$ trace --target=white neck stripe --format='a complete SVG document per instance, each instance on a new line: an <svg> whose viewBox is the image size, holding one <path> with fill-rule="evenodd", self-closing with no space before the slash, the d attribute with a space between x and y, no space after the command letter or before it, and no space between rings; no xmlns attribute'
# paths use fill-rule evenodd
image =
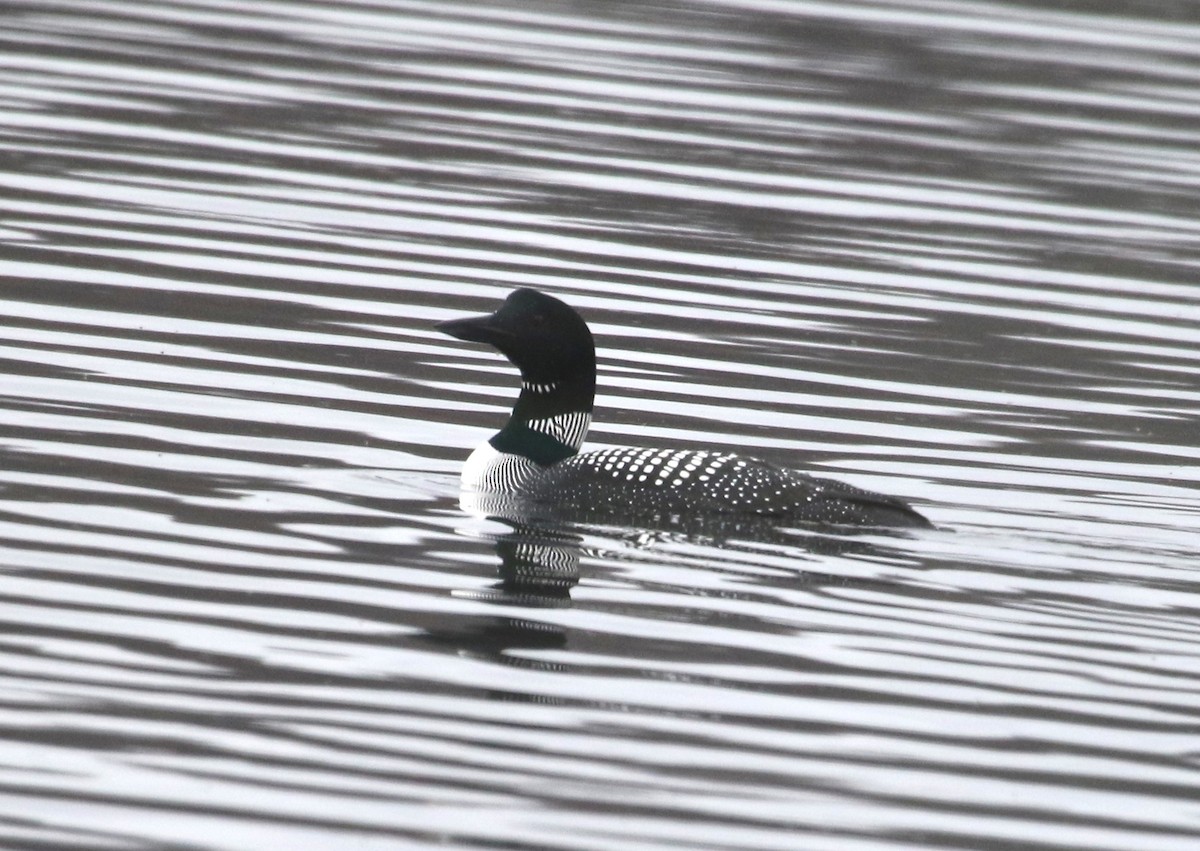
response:
<svg viewBox="0 0 1200 851"><path fill-rule="evenodd" d="M556 383L542 383L522 382L522 390L528 392L540 395L546 395L557 389L559 385Z"/></svg>
<svg viewBox="0 0 1200 851"><path fill-rule="evenodd" d="M587 412L573 412L544 418L534 419L526 422L527 427L538 432L545 434L562 443L578 450L584 441L591 422L591 414Z"/></svg>

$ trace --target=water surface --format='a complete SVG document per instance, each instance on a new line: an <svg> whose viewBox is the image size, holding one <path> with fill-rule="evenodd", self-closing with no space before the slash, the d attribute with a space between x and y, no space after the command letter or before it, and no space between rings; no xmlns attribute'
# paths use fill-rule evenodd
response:
<svg viewBox="0 0 1200 851"><path fill-rule="evenodd" d="M678 4L81 2L9 4L0 38L0 359L0 662L4 675L0 760L0 846L18 848L420 847L822 849L1192 849L1198 840L1198 415L1200 19L1185 5L713 1ZM730 449L911 499L940 529L906 536L692 532L610 525L531 528L462 510L456 477L463 458L505 418L517 377L498 355L436 334L433 322L490 308L519 285L551 291L586 314L600 345L600 390L590 444Z"/></svg>

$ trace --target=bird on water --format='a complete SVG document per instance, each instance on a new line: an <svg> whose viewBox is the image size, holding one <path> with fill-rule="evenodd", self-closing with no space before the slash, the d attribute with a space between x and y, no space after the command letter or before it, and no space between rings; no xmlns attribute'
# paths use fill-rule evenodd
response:
<svg viewBox="0 0 1200 851"><path fill-rule="evenodd" d="M462 469L462 487L478 494L493 494L555 509L558 514L645 516L734 515L803 524L869 527L930 527L929 521L900 499L782 468L758 459L717 450L616 448L579 453L591 422L596 381L595 344L585 320L563 301L535 290L524 288L513 291L493 314L439 322L435 328L458 339L492 345L520 370L522 388L508 421L494 436L474 450Z"/></svg>

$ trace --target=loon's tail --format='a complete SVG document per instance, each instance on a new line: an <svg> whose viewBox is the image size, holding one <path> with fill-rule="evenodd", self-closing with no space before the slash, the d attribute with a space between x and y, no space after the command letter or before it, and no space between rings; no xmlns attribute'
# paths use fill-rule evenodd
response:
<svg viewBox="0 0 1200 851"><path fill-rule="evenodd" d="M901 499L850 486L835 480L821 479L822 489L819 496L820 501L833 501L849 503L855 507L857 516L854 525L887 527L924 528L934 528L933 524L925 517Z"/></svg>

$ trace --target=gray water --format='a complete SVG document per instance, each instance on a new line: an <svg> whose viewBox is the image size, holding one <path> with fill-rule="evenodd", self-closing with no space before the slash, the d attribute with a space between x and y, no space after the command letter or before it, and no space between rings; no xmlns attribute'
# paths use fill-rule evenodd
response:
<svg viewBox="0 0 1200 851"><path fill-rule="evenodd" d="M1192 4L704 1L674 3L220 2L17 2L0 10L0 673L0 847L7 849L310 849L468 847L551 849L1193 849L1200 846L1200 452L1196 423L1200 402L1200 10ZM940 528L900 537L792 531L776 538L602 525L532 529L460 507L458 468L504 419L517 376L498 355L436 334L433 322L491 309L516 286L535 286L573 303L590 320L600 348L600 391L590 445L727 448L909 499Z"/></svg>

